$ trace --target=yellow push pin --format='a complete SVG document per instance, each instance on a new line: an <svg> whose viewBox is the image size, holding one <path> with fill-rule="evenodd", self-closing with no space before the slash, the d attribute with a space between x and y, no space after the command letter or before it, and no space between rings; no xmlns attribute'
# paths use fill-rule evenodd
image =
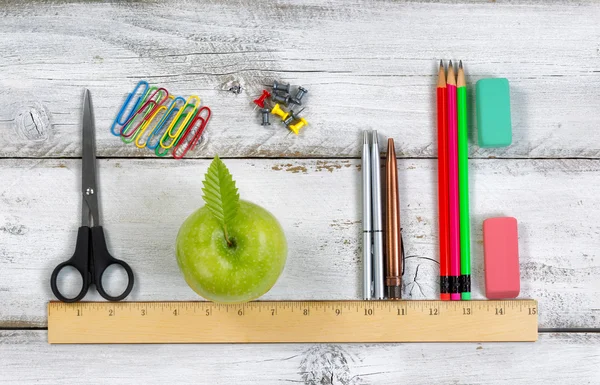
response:
<svg viewBox="0 0 600 385"><path fill-rule="evenodd" d="M297 135L299 134L299 130L303 127L309 123L303 118L301 118L294 124L289 125L289 129Z"/></svg>
<svg viewBox="0 0 600 385"><path fill-rule="evenodd" d="M284 120L289 116L289 112L287 112L281 109L279 105L280 104L274 104L276 105L272 108L271 113L280 117L281 117L282 120Z"/></svg>

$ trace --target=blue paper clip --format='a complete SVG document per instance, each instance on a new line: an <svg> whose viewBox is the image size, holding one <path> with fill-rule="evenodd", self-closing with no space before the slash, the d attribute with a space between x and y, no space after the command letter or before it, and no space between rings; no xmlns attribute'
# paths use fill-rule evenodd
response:
<svg viewBox="0 0 600 385"><path fill-rule="evenodd" d="M149 85L145 80L140 80L134 89L127 97L115 119L112 124L111 129L111 133L116 136L120 136L120 129L115 132L115 126L123 126L135 113L139 107L142 101L142 97L145 95ZM127 108L132 100L139 91L138 91L140 87L144 87L143 88L128 114L124 117Z"/></svg>
<svg viewBox="0 0 600 385"><path fill-rule="evenodd" d="M167 128L171 125L166 123L171 123L171 118L174 117L181 107L176 107L176 103L179 101L185 105L186 101L183 97L176 97L170 104L166 112L161 119L152 132L148 137L146 141L146 147L150 149L155 150L158 146L163 135L161 132L163 131L163 128ZM151 139L156 135L159 137L155 144L151 144Z"/></svg>

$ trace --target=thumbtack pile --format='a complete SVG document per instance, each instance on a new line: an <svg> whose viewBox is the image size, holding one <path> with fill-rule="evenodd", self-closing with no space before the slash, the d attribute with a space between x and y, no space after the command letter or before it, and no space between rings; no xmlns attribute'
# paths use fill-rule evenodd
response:
<svg viewBox="0 0 600 385"><path fill-rule="evenodd" d="M302 107L302 100L309 91L305 88L299 85L295 90L295 92L291 92L291 85L274 81L271 92L263 90L261 95L253 101L260 109L260 113L262 118L261 125L266 126L271 125L270 120L270 114L280 117L281 121L286 127L298 136L300 129L309 123L299 114L305 109L303 108L296 112L293 109Z"/></svg>

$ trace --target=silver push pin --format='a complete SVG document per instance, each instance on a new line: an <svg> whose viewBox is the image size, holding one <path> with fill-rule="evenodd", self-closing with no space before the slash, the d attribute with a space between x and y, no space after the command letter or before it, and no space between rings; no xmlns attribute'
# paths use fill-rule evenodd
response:
<svg viewBox="0 0 600 385"><path fill-rule="evenodd" d="M262 121L261 125L264 126L272 125L271 124L269 120L270 113L270 109L266 108L264 108L260 110L260 111L262 115Z"/></svg>
<svg viewBox="0 0 600 385"><path fill-rule="evenodd" d="M287 94L280 94L276 92L275 91L272 95L272 101L274 101L276 103L280 103L285 105L287 107L290 101L290 96Z"/></svg>
<svg viewBox="0 0 600 385"><path fill-rule="evenodd" d="M299 86L295 96L294 97L290 99L292 103L299 105L301 105L301 100L308 91L304 87L300 86Z"/></svg>
<svg viewBox="0 0 600 385"><path fill-rule="evenodd" d="M290 90L290 84L280 83L275 80L272 87L274 91L282 91L289 94Z"/></svg>

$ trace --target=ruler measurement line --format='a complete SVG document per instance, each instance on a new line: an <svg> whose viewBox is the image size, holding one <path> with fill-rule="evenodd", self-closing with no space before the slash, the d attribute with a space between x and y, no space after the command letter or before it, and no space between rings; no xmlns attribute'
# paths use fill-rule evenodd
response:
<svg viewBox="0 0 600 385"><path fill-rule="evenodd" d="M55 302L48 303L48 337L50 343L221 343L270 342L366 342L535 341L537 337L537 302L533 300L481 301L474 300L457 303L448 301L270 301L241 304L217 304L209 302L100 302L67 304Z"/></svg>

